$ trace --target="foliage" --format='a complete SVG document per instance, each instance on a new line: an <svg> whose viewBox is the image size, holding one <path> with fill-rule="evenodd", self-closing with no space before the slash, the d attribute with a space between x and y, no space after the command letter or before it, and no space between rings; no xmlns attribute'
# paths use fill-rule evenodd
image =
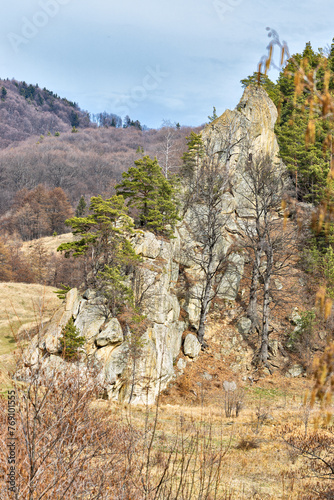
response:
<svg viewBox="0 0 334 500"><path fill-rule="evenodd" d="M213 112L211 117L210 115L208 116L209 122L209 123L213 121L218 118L218 116L216 112L216 108L217 107L213 106Z"/></svg>
<svg viewBox="0 0 334 500"><path fill-rule="evenodd" d="M71 318L66 325L62 329L60 340L60 344L63 358L68 361L74 361L78 359L79 353L79 349L84 345L85 341L84 337L80 336L80 332L77 327L75 327L73 318Z"/></svg>
<svg viewBox="0 0 334 500"><path fill-rule="evenodd" d="M55 293L60 300L64 300L66 297L67 292L71 289L71 287L67 285L61 284L59 289L53 292L54 293Z"/></svg>
<svg viewBox="0 0 334 500"><path fill-rule="evenodd" d="M85 214L87 206L84 196L81 196L81 197L78 204L75 212L75 216L77 217L81 217Z"/></svg>
<svg viewBox="0 0 334 500"><path fill-rule="evenodd" d="M131 119L127 114L124 119L123 126L123 128L126 128L133 127L139 130L142 130L142 126L139 120L131 120Z"/></svg>
<svg viewBox="0 0 334 500"><path fill-rule="evenodd" d="M251 85L259 85L264 88L270 98L276 106L279 104L280 98L280 93L278 88L276 84L271 81L267 75L262 73L254 72L253 75L249 76L246 78L241 80L242 87L245 88Z"/></svg>
<svg viewBox="0 0 334 500"><path fill-rule="evenodd" d="M301 261L305 271L311 275L313 279L317 282L319 286L326 286L326 294L329 299L334 299L334 251L333 247L334 243L333 226L331 225L327 235L323 230L318 233L313 233L308 242L306 242L306 248L304 248Z"/></svg>
<svg viewBox="0 0 334 500"><path fill-rule="evenodd" d="M156 158L153 160L148 156L144 156L143 158L135 161L136 167L131 167L128 171L122 174L123 181L116 186L117 193L128 199L128 206L136 210L137 225L144 228L145 227L158 234L162 234L168 236L172 236L176 222L179 220L177 204L175 198L175 186L173 182L165 178L159 165Z"/></svg>
<svg viewBox="0 0 334 500"><path fill-rule="evenodd" d="M201 133L196 134L193 130L190 135L191 136L186 137L187 143L187 150L182 157L183 165L180 173L182 178L189 179L193 178L195 173L198 169L203 158L205 153Z"/></svg>
<svg viewBox="0 0 334 500"><path fill-rule="evenodd" d="M291 350L295 349L297 343L302 343L304 339L306 339L306 343L310 343L307 341L311 338L316 318L315 312L311 310L307 311L301 311L300 316L296 321L296 325L294 329L288 336L287 343L287 347Z"/></svg>
<svg viewBox="0 0 334 500"><path fill-rule="evenodd" d="M122 127L122 121L121 117L117 115L112 113L108 113L104 111L104 112L99 113L92 116L92 120L96 123L97 123L98 127L107 127L105 128L112 127L118 128Z"/></svg>
<svg viewBox="0 0 334 500"><path fill-rule="evenodd" d="M124 304L133 304L133 292L130 286L124 283L124 275L122 271L121 265L110 267L105 264L104 270L99 272L97 276L97 290L101 291L106 301L107 310L110 311L112 316L114 317L118 315L124 306Z"/></svg>
<svg viewBox="0 0 334 500"><path fill-rule="evenodd" d="M104 198L114 194L112 190L124 171L138 158L136 151L139 146L145 144L145 153L152 158L157 154L159 166L164 165L164 156L158 152L167 135L165 129L153 130L142 132L133 127L125 128L105 127L86 129L84 134L71 134L70 129L57 124L57 118L50 113L56 125L50 125L50 116L40 112L35 113L33 105L27 109L33 115L25 118L25 109L20 109L8 118L2 106L0 106L0 119L2 123L2 132L0 136L0 216L9 210L15 195L21 189L34 189L39 183L50 189L58 186L64 190L75 209L82 194L88 203L90 197L100 193ZM181 164L181 153L185 147L185 136L190 134L190 128L183 127L178 130L173 128L173 155L170 159L174 167ZM36 135L46 134L49 129L53 133L59 132L60 136L45 137L44 141L36 147ZM33 130L36 134L30 140L26 130ZM15 147L5 149L7 145L15 143ZM16 116L18 121L13 122ZM27 119L31 125L26 124Z"/></svg>
<svg viewBox="0 0 334 500"><path fill-rule="evenodd" d="M68 243L62 243L57 250L65 253L66 258L72 255L76 257L90 257L90 269L86 274L86 281L87 285L91 284L103 293L110 307L109 311L115 314L125 301L130 301L130 291L125 282L127 273L139 260L128 239L132 233L133 224L127 212L123 197L118 194L108 199L104 199L100 196L91 198L89 209L91 213L85 217L74 217L66 221L67 226L71 226L73 234L81 238Z"/></svg>
<svg viewBox="0 0 334 500"><path fill-rule="evenodd" d="M280 148L280 155L290 171L295 187L296 197L300 200L310 201L316 203L323 199L329 187L328 182L332 183L329 173L331 166L331 119L328 113L328 104L332 90L334 77L332 60L333 54L326 57L321 49L317 52L312 49L311 44L307 43L304 51L291 57L286 66L281 72L277 82L277 88L280 94L280 116L275 128Z"/></svg>
<svg viewBox="0 0 334 500"><path fill-rule="evenodd" d="M30 240L46 236L52 235L55 231L59 234L66 232L65 219L73 215L73 211L71 205L64 191L59 187L50 190L40 184L34 190L23 189L17 192L12 209L11 214L4 220L4 225L9 233L17 232L23 240Z"/></svg>
<svg viewBox="0 0 334 500"><path fill-rule="evenodd" d="M106 406L94 402L102 389L98 374L90 367L71 365L65 370L63 364L46 372L39 363L32 368L32 377L23 387L14 381L14 390L8 393L9 401L14 401L16 414L15 437L20 444L16 449L16 460L15 469L16 489L14 496L17 500L31 500L37 498L84 498L88 500L117 499L129 499L163 500L180 498L181 491L183 500L202 500L231 498L228 478L223 477L225 462L231 439L224 426L212 420L181 415L174 421L172 431L166 425L166 419L159 416L159 406L143 408L140 422L127 410L126 417L116 410L111 412ZM0 397L0 465L3 477L8 479L10 468L8 461L8 400ZM8 481L2 480L0 484L0 498L8 500L14 495L8 490Z"/></svg>

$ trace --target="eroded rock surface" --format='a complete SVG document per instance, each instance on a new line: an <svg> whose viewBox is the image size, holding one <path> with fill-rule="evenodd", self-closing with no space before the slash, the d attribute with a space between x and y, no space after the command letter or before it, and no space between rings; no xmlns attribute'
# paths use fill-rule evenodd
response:
<svg viewBox="0 0 334 500"><path fill-rule="evenodd" d="M139 341L115 318L107 317L103 299L93 290L86 290L81 298L75 289L68 292L66 300L49 325L33 340L24 354L24 365L28 369L42 359L44 364L67 363L59 361L60 349L59 339L63 328L72 317L75 321L75 325L86 340L81 359L91 363L99 369L104 379L104 389L109 398L132 403L153 403L159 391L163 390L175 375L174 364L180 352L183 332L189 327L198 329L201 305L200 299L203 289L203 273L192 257L199 244L193 237L192 226L194 219L192 210L205 215L205 207L198 206L188 210L175 230L174 238L170 240L159 238L149 231L137 231L131 240L136 253L142 257L142 263L131 278L136 300L140 305L141 312L146 315L149 325ZM226 177L226 188L221 200L220 233L216 243L218 252L226 256L226 267L219 284L218 298L233 304L237 296L244 268L244 259L242 252L234 251L233 247L243 226L252 216L249 191L244 166L249 154L266 153L277 162L278 147L274 132L274 126L277 116L276 108L262 88L249 87L245 91L241 100L234 111L228 110L221 116L205 127L202 133L203 141L210 154L217 155L223 173ZM183 348L185 355L194 358L199 355L201 347L195 335L187 334Z"/></svg>

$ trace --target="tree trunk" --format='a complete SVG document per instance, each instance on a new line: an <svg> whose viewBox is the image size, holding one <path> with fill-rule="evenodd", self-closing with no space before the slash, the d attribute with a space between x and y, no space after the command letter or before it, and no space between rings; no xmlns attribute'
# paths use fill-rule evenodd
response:
<svg viewBox="0 0 334 500"><path fill-rule="evenodd" d="M211 279L206 282L204 294L202 301L200 317L199 326L197 334L198 339L202 346L203 347L207 347L207 344L204 342L205 326L207 315L208 314L211 300L210 298L211 286Z"/></svg>
<svg viewBox="0 0 334 500"><path fill-rule="evenodd" d="M252 273L251 283L249 295L249 303L248 307L247 314L250 319L252 323L252 331L254 328L258 328L257 300L257 295L259 276L260 256L258 252L256 252Z"/></svg>
<svg viewBox="0 0 334 500"><path fill-rule="evenodd" d="M258 360L259 364L263 364L267 367L268 355L269 333L270 306L270 285L272 273L273 263L273 250L270 242L266 251L267 263L267 267L264 278L264 285L263 308L262 328L261 341L261 345Z"/></svg>

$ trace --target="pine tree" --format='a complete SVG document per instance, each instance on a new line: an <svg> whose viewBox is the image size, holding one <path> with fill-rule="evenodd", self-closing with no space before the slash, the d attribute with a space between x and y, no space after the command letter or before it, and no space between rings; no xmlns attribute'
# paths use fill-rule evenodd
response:
<svg viewBox="0 0 334 500"><path fill-rule="evenodd" d="M325 84L324 78L326 66L330 70L329 87L333 77L333 72L331 68L333 54L328 56L328 61L325 60L321 50L317 53L313 51L310 43L308 42L303 52L295 55L290 59L278 78L277 87L280 93L280 115L275 127L275 130L280 148L280 155L290 171L297 199L314 203L319 203L328 187L328 173L330 169L330 155L329 148L324 148L326 138L329 134L329 121L323 118L321 109L305 85L298 68L303 68L304 73L314 78L316 74L317 91L323 91Z"/></svg>
<svg viewBox="0 0 334 500"><path fill-rule="evenodd" d="M79 201L78 205L75 212L75 216L77 217L81 217L85 215L87 205L84 197L82 195Z"/></svg>
<svg viewBox="0 0 334 500"><path fill-rule="evenodd" d="M77 257L89 257L90 269L86 271L86 285L92 285L103 294L111 306L110 311L114 315L123 304L130 299L129 290L125 284L127 273L140 259L136 254L128 238L132 233L133 224L127 212L123 197L117 195L105 200L101 196L92 197L89 209L92 213L85 217L74 217L66 221L67 225L72 227L73 234L80 237L74 241L60 245L58 251L64 252L66 257L72 256ZM113 300L109 301L110 287L114 289Z"/></svg>
<svg viewBox="0 0 334 500"><path fill-rule="evenodd" d="M280 147L280 155L290 172L294 186L296 198L302 200L314 203L319 201L322 197L326 188L327 178L330 166L329 152L323 154L322 143L324 138L323 129L323 123L320 122L316 123L316 136L314 144L305 145L305 135L309 119L309 114L295 113L295 116L281 126L277 128L277 136Z"/></svg>
<svg viewBox="0 0 334 500"><path fill-rule="evenodd" d="M181 169L181 176L184 178L191 178L198 169L203 158L205 153L203 144L201 134L197 134L192 131L190 136L186 137L187 143L187 150L182 157L183 165Z"/></svg>
<svg viewBox="0 0 334 500"><path fill-rule="evenodd" d="M72 317L64 327L63 326L62 333L60 339L60 344L63 358L68 361L74 361L78 359L79 353L79 349L83 346L85 342L85 338L80 335L80 331L75 327L73 318Z"/></svg>
<svg viewBox="0 0 334 500"><path fill-rule="evenodd" d="M254 72L253 75L249 76L241 81L242 87L245 88L250 85L259 85L265 89L268 95L273 102L277 106L280 100L280 93L278 88L276 84L271 81L268 76L262 73Z"/></svg>
<svg viewBox="0 0 334 500"><path fill-rule="evenodd" d="M171 236L174 230L175 224L179 220L177 204L175 198L175 187L172 181L165 178L156 158L153 160L148 156L144 156L143 158L135 161L136 167L131 167L128 171L123 173L123 181L116 186L117 193L128 199L128 206L134 208L137 212L137 223L139 227L145 227L159 234Z"/></svg>
<svg viewBox="0 0 334 500"><path fill-rule="evenodd" d="M209 122L211 122L218 118L218 116L216 112L216 108L217 107L213 106L213 112L211 117L210 115L208 116Z"/></svg>

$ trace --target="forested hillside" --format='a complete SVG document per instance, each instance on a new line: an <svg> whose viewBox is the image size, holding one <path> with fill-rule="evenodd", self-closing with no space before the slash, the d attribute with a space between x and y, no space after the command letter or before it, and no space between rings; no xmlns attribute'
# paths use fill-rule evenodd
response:
<svg viewBox="0 0 334 500"><path fill-rule="evenodd" d="M8 148L0 151L0 214L4 214L13 203L18 192L23 189L33 190L37 185L42 184L51 189L56 188L62 188L66 193L74 208L82 195L88 200L91 196L99 194L108 194L112 186L120 180L122 172L128 169L139 156L138 148L148 154L157 157L162 167L175 171L180 164L180 158L185 148L185 137L190 133L190 129L185 127L178 129L174 127L165 127L161 129L141 131L133 127L124 129L112 127L108 128L101 127L96 129L89 128L75 132L62 133L56 136L34 137L18 144L13 148Z"/></svg>
<svg viewBox="0 0 334 500"><path fill-rule="evenodd" d="M46 88L42 89L37 85L34 85L7 79L8 80L0 80L0 150L12 144L38 134L49 134L54 135L55 133L68 131L73 127L79 128L84 128L92 126L89 115L87 112L81 110L77 104L59 96Z"/></svg>

